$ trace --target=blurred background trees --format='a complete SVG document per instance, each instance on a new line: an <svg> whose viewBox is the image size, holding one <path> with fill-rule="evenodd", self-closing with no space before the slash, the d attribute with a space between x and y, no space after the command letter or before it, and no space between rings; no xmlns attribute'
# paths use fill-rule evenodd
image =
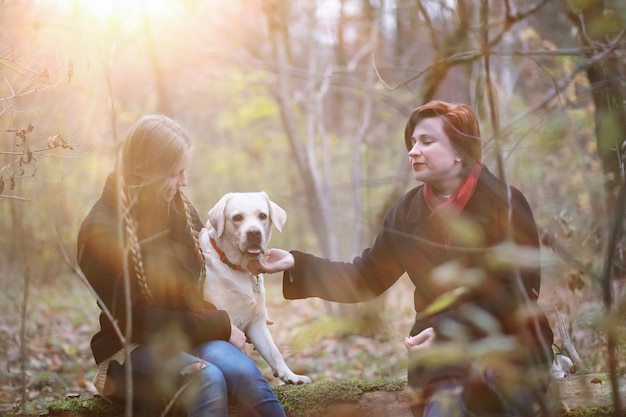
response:
<svg viewBox="0 0 626 417"><path fill-rule="evenodd" d="M400 195L415 185L409 172L403 138L404 123L412 107L434 98L468 102L477 108L482 120L484 163L526 193L544 237L546 259L542 302L553 322L555 308L566 314L575 341L603 347L605 332L595 329L603 314L601 289L610 290L623 320L624 302L620 297L626 271L626 247L623 236L625 212L619 210L620 190L624 188L626 43L626 6L622 0L265 0L172 0L130 1L54 0L0 0L0 229L0 271L3 288L20 290L27 272L40 285L59 286L70 273L59 252L62 247L73 257L76 232L83 217L97 198L128 125L145 112L164 112L178 120L192 136L196 148L187 192L203 216L224 192L265 190L290 216L283 234L274 236L273 245L306 250L335 259L349 260L369 244L386 210ZM591 348L584 354L601 369L606 350Z"/></svg>

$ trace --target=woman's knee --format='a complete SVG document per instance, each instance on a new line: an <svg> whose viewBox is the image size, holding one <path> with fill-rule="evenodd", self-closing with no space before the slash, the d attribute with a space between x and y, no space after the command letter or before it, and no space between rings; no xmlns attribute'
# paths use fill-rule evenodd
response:
<svg viewBox="0 0 626 417"><path fill-rule="evenodd" d="M226 390L226 382L225 377L222 371L217 367L209 363L207 363L201 370L197 371L193 377L196 380L204 387L214 387L214 389L223 391L225 394Z"/></svg>
<svg viewBox="0 0 626 417"><path fill-rule="evenodd" d="M189 415L228 415L228 395L227 388L224 376L218 368L212 365L207 363L203 368L188 374L183 377L183 383L176 401L177 409Z"/></svg>
<svg viewBox="0 0 626 417"><path fill-rule="evenodd" d="M210 364L206 364L204 368L185 376L182 383L183 392L187 392L192 397L198 397L227 398L227 387L224 375L218 368Z"/></svg>

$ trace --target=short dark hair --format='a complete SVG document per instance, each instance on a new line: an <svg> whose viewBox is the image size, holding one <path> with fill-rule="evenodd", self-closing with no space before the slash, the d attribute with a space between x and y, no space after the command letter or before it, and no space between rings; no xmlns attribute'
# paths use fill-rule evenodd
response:
<svg viewBox="0 0 626 417"><path fill-rule="evenodd" d="M412 138L416 125L424 119L434 117L441 117L444 121L444 131L450 139L453 146L463 152L476 162L481 162L481 141L479 124L475 112L469 105L461 103L452 103L436 100L432 100L425 104L416 107L411 113L405 127L404 139L408 151L412 148Z"/></svg>

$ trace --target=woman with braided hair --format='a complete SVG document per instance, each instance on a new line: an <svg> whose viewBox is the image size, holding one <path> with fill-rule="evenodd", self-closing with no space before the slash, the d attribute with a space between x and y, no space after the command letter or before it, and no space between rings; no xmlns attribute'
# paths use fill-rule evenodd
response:
<svg viewBox="0 0 626 417"><path fill-rule="evenodd" d="M230 404L236 408L238 416L255 416L276 417L285 416L284 410L253 360L245 354L246 335L231 323L228 314L202 299L202 288L205 278L204 258L197 241L202 225L197 212L179 188L187 185L186 170L191 160L191 142L184 130L173 120L161 114L150 114L141 118L132 126L120 152L118 163L107 179L101 196L82 223L78 236L77 253L79 266L98 297L100 309L100 330L92 337L91 350L99 368L94 383L104 397L123 403L131 391L134 406L147 415L158 415L168 409L190 416L228 416ZM132 386L128 386L125 371L127 362L132 370Z"/></svg>
<svg viewBox="0 0 626 417"><path fill-rule="evenodd" d="M522 193L495 176L481 162L481 140L478 120L472 108L466 104L435 100L417 107L412 111L405 126L404 141L414 178L420 183L400 198L388 212L371 247L349 262L336 262L298 251L267 249L264 258L249 266L260 272L283 272L283 294L288 299L317 297L336 302L353 303L369 300L383 293L406 273L414 285L415 323L403 343L409 353L408 382L421 396L411 407L415 417L488 416L533 416L547 409L545 392L552 356L553 335L546 317L537 304L540 286L539 244L538 233L530 206Z"/></svg>

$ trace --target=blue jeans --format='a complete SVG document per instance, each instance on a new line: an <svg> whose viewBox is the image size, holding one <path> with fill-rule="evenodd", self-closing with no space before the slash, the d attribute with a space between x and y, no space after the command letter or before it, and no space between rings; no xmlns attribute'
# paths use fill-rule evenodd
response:
<svg viewBox="0 0 626 417"><path fill-rule="evenodd" d="M132 352L133 391L135 404L143 412L147 411L158 416L163 408L172 398L176 397L177 410L191 417L228 417L230 404L236 408L238 417L287 417L269 384L257 367L255 362L227 341L217 340L199 346L194 353L178 352L164 356L162 350L149 345L140 346ZM114 381L123 381L124 366L118 366L110 370L108 377ZM123 390L118 396L123 399Z"/></svg>

